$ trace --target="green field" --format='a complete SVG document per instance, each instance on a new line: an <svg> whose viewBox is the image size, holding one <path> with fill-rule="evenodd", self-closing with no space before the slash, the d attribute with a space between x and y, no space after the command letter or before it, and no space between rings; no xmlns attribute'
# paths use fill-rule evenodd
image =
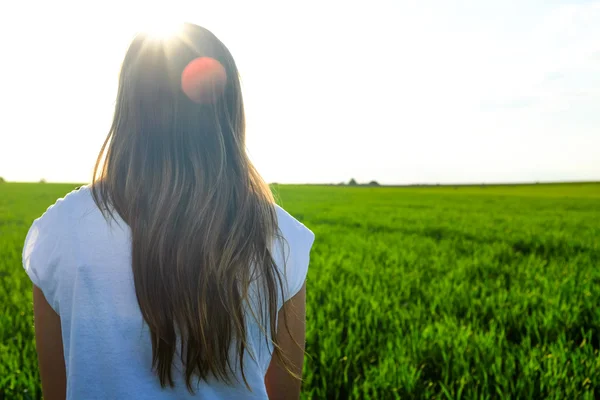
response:
<svg viewBox="0 0 600 400"><path fill-rule="evenodd" d="M280 204L317 234L308 280L307 341L304 393L307 399L393 399L501 399L594 399L600 395L600 184L575 184L489 187L387 188L304 186L275 186ZM40 393L33 338L31 288L20 261L23 240L29 226L54 200L72 189L75 185L15 184L0 184L0 398L38 398Z"/></svg>

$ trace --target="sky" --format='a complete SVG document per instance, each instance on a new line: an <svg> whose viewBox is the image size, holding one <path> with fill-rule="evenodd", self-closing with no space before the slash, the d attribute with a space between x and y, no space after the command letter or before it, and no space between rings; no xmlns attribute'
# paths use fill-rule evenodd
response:
<svg viewBox="0 0 600 400"><path fill-rule="evenodd" d="M201 24L214 32L231 50L241 73L247 120L247 146L251 158L267 182L292 183L336 183L354 178L360 182L375 180L386 184L513 182L579 180L600 180L600 1L543 0L402 0L204 1L120 1L88 2L59 0L49 1L0 2L0 43L3 53L0 65L0 175L9 181L90 182L92 168L111 122L119 67L133 34L145 26L179 20Z"/></svg>

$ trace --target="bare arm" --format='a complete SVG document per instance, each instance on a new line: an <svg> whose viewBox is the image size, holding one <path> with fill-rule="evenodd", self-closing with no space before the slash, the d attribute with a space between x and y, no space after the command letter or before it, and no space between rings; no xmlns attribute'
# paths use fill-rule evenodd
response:
<svg viewBox="0 0 600 400"><path fill-rule="evenodd" d="M66 371L65 367L61 329L61 323L59 315L54 311L48 303L43 293L38 287L34 286L33 291L36 345L38 356L38 360L42 384L42 389L44 400L62 400L66 398Z"/></svg>
<svg viewBox="0 0 600 400"><path fill-rule="evenodd" d="M283 305L287 314L289 334L285 327L283 317L283 309L279 311L278 319L277 336L278 340L283 352L291 363L290 368L297 376L302 376L302 369L304 356L306 328L305 323L306 291L305 283L298 293ZM265 377L265 382L268 395L270 400L289 399L297 399L300 397L301 385L301 381L291 376L281 365L276 356L273 356Z"/></svg>

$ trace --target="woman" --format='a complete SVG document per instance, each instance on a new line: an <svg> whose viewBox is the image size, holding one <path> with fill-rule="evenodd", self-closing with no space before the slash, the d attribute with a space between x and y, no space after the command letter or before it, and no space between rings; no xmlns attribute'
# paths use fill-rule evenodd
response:
<svg viewBox="0 0 600 400"><path fill-rule="evenodd" d="M65 196L34 222L26 238L23 255L24 266L33 283L36 339L44 398L51 399L185 399L299 398L305 335L305 281L314 234L275 204L269 189L248 159L245 149L244 111L237 68L227 48L209 30L187 23L177 35L161 40L141 33L132 42L123 62L113 123L96 163L93 183Z"/></svg>

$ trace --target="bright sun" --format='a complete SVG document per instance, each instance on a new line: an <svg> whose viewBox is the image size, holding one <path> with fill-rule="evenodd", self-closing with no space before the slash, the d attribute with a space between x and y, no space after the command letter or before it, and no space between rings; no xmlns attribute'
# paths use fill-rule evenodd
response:
<svg viewBox="0 0 600 400"><path fill-rule="evenodd" d="M158 39L164 39L169 37L174 36L181 32L183 25L181 22L173 19L158 18L154 18L143 22L142 27L142 31Z"/></svg>

